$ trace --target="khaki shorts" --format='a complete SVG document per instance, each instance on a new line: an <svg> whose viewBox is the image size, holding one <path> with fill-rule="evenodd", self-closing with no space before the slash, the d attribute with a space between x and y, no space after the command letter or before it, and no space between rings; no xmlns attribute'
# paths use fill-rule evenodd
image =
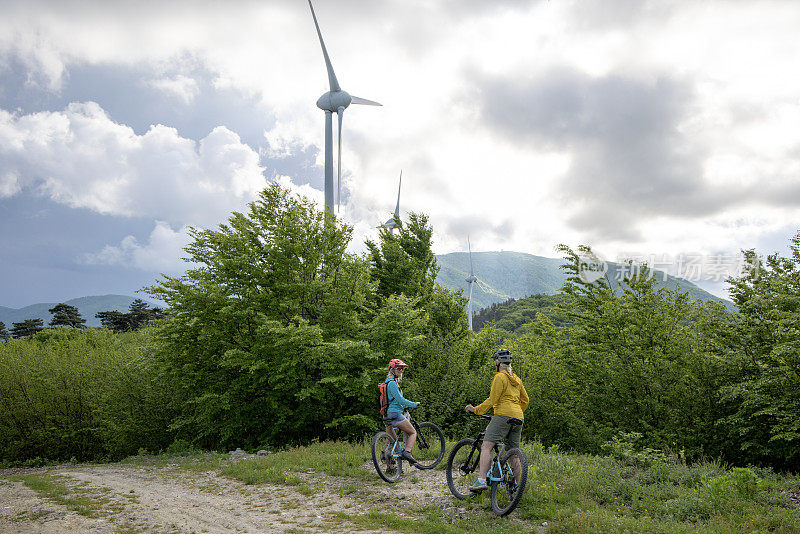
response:
<svg viewBox="0 0 800 534"><path fill-rule="evenodd" d="M505 442L506 450L513 448L518 448L520 445L521 434L523 425L512 426L507 422L511 417L500 415L493 415L486 429L485 433L484 440L496 443Z"/></svg>

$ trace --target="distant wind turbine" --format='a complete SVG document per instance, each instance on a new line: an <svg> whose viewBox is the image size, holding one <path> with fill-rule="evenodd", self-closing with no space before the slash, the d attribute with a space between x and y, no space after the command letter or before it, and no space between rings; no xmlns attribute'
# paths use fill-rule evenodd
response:
<svg viewBox="0 0 800 534"><path fill-rule="evenodd" d="M400 194L402 182L402 169L400 174L398 190L398 194L396 208L394 212L394 216L381 225L386 228L391 232L399 227L397 223L399 220L400 215L399 214Z"/></svg>
<svg viewBox="0 0 800 534"><path fill-rule="evenodd" d="M381 106L379 103L351 95L341 89L335 74L324 43L311 0L308 0L321 46L327 69L330 89L318 99L316 105L325 112L325 178L324 182L325 198L325 210L333 214L333 198L332 113L338 113L338 156L337 205L340 205L341 181L341 139L343 112L351 103L364 105Z"/></svg>
<svg viewBox="0 0 800 534"><path fill-rule="evenodd" d="M467 284L468 282L469 288L468 313L468 321L470 332L473 329L472 304L473 282L474 284L478 279L474 274L471 253L471 245L468 236L468 243L470 266L470 275L466 279Z"/></svg>

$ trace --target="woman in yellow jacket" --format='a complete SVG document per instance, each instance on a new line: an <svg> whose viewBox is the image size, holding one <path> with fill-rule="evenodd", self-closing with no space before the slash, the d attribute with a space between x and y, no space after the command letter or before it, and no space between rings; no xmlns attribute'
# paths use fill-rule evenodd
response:
<svg viewBox="0 0 800 534"><path fill-rule="evenodd" d="M478 480L470 487L471 491L478 492L487 488L486 477L491 459L491 452L497 442L504 441L508 450L519 446L521 437L522 425L508 425L509 418L525 419L523 413L529 403L529 398L520 378L514 374L511 365L513 358L512 354L506 349L498 349L492 357L495 361L496 373L492 381L489 398L477 406L469 404L465 407L465 411L482 414L493 408L493 415L486 429L481 451L480 458ZM519 478L519 465L512 465L512 468Z"/></svg>

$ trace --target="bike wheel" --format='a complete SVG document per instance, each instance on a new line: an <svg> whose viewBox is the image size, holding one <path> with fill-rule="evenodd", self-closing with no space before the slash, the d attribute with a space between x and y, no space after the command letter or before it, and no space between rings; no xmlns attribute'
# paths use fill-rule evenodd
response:
<svg viewBox="0 0 800 534"><path fill-rule="evenodd" d="M444 435L436 424L428 422L419 423L417 439L411 453L417 461L416 467L423 469L432 469L440 462L444 455L445 447L445 442Z"/></svg>
<svg viewBox="0 0 800 534"><path fill-rule="evenodd" d="M470 456L475 440L470 438L465 438L458 442L451 451L445 468L448 487L455 497L462 500L467 498L472 495L469 488L473 482L477 479L480 450L475 450L470 458Z"/></svg>
<svg viewBox="0 0 800 534"><path fill-rule="evenodd" d="M400 459L393 457L392 452L394 440L387 432L380 432L374 436L371 446L372 460L378 474L385 481L391 483L396 482L402 476L402 463Z"/></svg>
<svg viewBox="0 0 800 534"><path fill-rule="evenodd" d="M527 458L523 451L517 448L513 448L503 454L500 460L503 477L503 481L491 483L491 503L492 509L498 516L506 516L515 509L522 497L527 482L528 462ZM519 474L519 480L515 474Z"/></svg>

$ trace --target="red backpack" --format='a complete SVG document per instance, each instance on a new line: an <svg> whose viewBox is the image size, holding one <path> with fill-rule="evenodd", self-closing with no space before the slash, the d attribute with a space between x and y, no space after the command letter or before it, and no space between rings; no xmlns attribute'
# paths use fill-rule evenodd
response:
<svg viewBox="0 0 800 534"><path fill-rule="evenodd" d="M378 396L379 410L381 415L385 417L386 415L389 402L388 399L388 385L386 382L378 383Z"/></svg>
<svg viewBox="0 0 800 534"><path fill-rule="evenodd" d="M388 395L388 383L384 381L384 382L378 384L378 398L379 410L382 416L386 416L387 411L389 402ZM392 379L397 383L396 379ZM401 393L402 396L402 390Z"/></svg>

